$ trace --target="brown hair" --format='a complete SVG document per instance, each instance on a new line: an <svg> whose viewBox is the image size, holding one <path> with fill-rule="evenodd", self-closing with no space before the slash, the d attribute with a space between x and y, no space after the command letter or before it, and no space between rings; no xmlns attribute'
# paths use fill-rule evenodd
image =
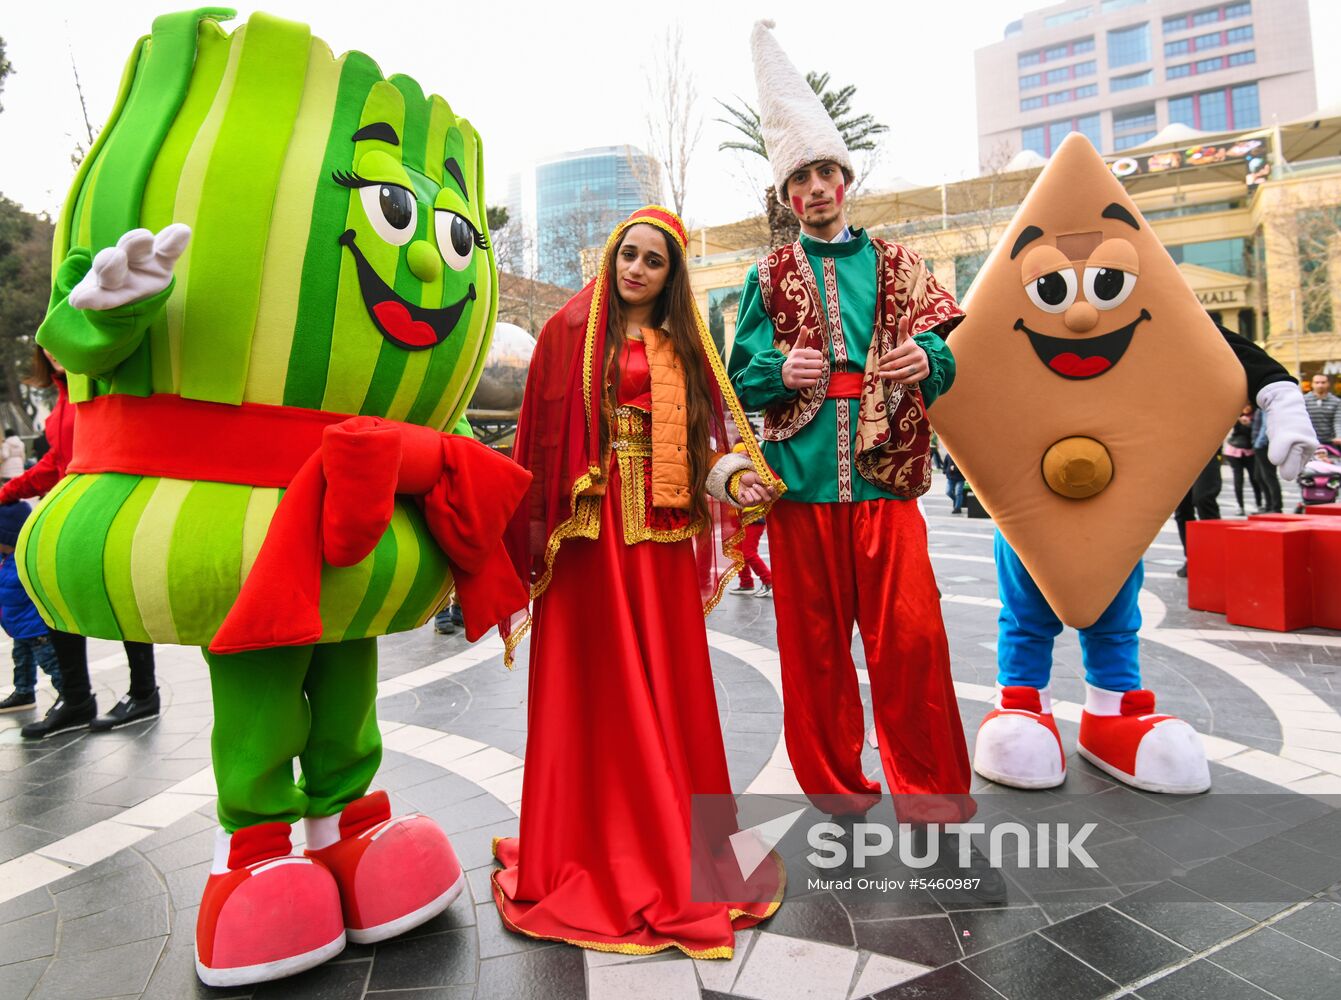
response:
<svg viewBox="0 0 1341 1000"><path fill-rule="evenodd" d="M665 286L653 306L651 322L667 334L685 376L691 512L695 518L706 517L708 513L704 490L712 454L710 426L713 418L713 407L685 259L678 243L657 227L653 226L665 239L669 272ZM607 386L602 407L601 438L602 455L609 447L616 391L609 385L617 376L617 359L626 341L624 310L615 279L617 255L624 241L622 236L608 251L604 266L610 283L604 366Z"/></svg>
<svg viewBox="0 0 1341 1000"><path fill-rule="evenodd" d="M52 387L55 374L55 370L41 346L34 345L29 367L29 374L22 380L24 384L33 388L44 389Z"/></svg>

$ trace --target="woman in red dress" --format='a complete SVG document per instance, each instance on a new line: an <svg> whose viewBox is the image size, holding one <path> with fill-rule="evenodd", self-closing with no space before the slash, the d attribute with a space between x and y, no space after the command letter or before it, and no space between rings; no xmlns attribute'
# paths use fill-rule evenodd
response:
<svg viewBox="0 0 1341 1000"><path fill-rule="evenodd" d="M528 738L519 837L495 841L494 896L505 925L515 932L603 951L644 954L675 947L696 958L730 958L736 930L771 916L781 899L784 874L776 856L745 879L716 855L735 822L703 619L740 563L740 520L761 516L781 488L748 432L744 455L728 452L723 402L739 427L749 428L689 293L683 223L665 208L649 207L636 212L610 235L597 277L545 325L533 356L513 457L534 473L530 503L521 507L508 544L519 572L532 581L533 619L501 626L510 654L529 626L532 635L528 703ZM719 546L727 565L695 557L726 525L734 532ZM720 505L752 509L729 517Z"/></svg>

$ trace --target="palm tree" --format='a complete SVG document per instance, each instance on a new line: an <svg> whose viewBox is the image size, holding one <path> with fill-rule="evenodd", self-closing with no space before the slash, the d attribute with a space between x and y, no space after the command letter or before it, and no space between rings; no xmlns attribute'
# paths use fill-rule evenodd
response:
<svg viewBox="0 0 1341 1000"><path fill-rule="evenodd" d="M805 79L833 121L849 151L873 150L877 144L874 137L888 131L888 126L876 121L871 114L855 115L851 109L856 85L848 85L835 90L828 90L830 74L807 72ZM741 99L737 107L718 100L729 117L715 119L737 130L744 138L721 142L719 150L741 150L767 159L768 155L761 128L759 111ZM799 227L795 217L778 203L774 186L770 185L765 193L771 246L777 246L795 240Z"/></svg>

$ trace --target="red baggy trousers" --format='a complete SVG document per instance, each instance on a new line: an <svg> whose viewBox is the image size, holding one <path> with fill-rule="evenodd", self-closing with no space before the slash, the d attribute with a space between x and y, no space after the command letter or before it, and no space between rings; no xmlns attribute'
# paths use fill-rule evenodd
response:
<svg viewBox="0 0 1341 1000"><path fill-rule="evenodd" d="M951 675L948 645L928 551L926 525L914 502L882 499L852 503L803 503L782 499L773 506L768 519L784 702L784 727L789 757L800 785L818 808L837 814L863 814L880 797L880 785L864 776L861 760L865 723L851 647L853 622L859 626L867 665L880 758L891 792L920 798L895 800L900 819L949 822L966 820L975 811L967 794L972 774Z"/></svg>

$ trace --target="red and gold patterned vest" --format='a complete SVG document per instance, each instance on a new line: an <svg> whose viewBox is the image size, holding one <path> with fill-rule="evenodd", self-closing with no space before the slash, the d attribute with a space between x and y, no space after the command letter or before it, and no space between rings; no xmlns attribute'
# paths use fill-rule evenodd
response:
<svg viewBox="0 0 1341 1000"><path fill-rule="evenodd" d="M878 359L903 339L963 316L952 296L939 286L919 255L901 245L872 238L877 255L877 315L864 367L854 458L848 405L838 405L839 501L851 499L850 467L871 483L908 500L923 494L930 486L930 427L920 389L883 381L878 374ZM776 249L757 263L761 294L774 328L774 346L785 354L797 347L818 349L825 360L817 385L799 391L796 398L765 410L763 438L779 442L794 436L813 419L827 396L832 364L842 371L849 362L843 330L834 259L824 258L825 295L821 298L815 274L799 241Z"/></svg>

